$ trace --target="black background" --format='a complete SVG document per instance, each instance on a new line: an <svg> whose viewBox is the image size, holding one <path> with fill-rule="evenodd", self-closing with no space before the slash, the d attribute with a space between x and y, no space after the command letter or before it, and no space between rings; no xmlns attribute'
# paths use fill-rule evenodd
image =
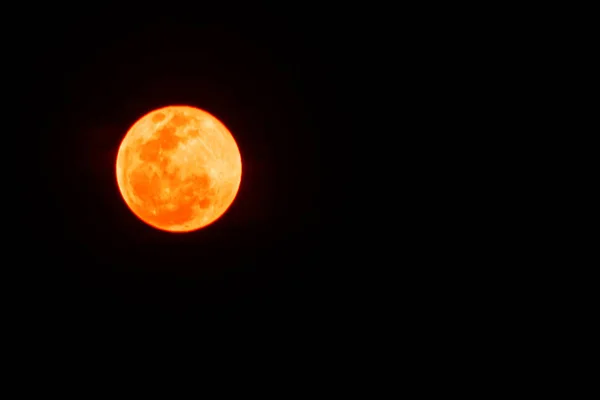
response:
<svg viewBox="0 0 600 400"><path fill-rule="evenodd" d="M397 11L366 7L325 10L317 5L267 7L252 3L242 7L230 3L182 5L178 3L154 7L147 4L137 8L83 6L79 9L37 6L18 15L7 14L3 37L4 99L15 108L2 108L4 177L2 183L5 224L3 269L8 305L35 341L49 332L86 324L119 333L131 325L143 327L142 336L157 330L179 334L211 331L221 326L238 338L287 325L300 332L302 343L309 336L320 338L341 318L348 322L325 348L354 334L356 338L343 352L352 358L359 344L375 345L395 326L427 342L427 348L461 324L460 314L479 325L480 315L491 315L485 301L504 274L485 267L505 251L486 250L494 240L484 233L497 207L486 207L475 217L483 228L468 226L466 217L487 196L478 189L488 178L481 162L471 162L471 153L488 160L496 144L483 145L490 131L488 118L478 119L494 106L482 95L504 72L489 71L480 49L494 50L480 30L464 25L462 38L454 34L460 23L443 10ZM149 111L170 104L186 104L205 109L225 123L236 138L243 160L242 184L234 204L220 220L205 229L190 234L170 234L149 228L129 211L118 192L114 169L118 147L125 133L138 118Z"/></svg>
<svg viewBox="0 0 600 400"><path fill-rule="evenodd" d="M106 323L169 319L202 328L211 320L277 324L286 321L327 321L331 305L339 300L337 269L341 260L331 249L337 247L333 215L325 211L333 203L338 210L345 204L332 194L344 180L344 140L352 124L347 88L358 85L357 79L346 81L342 52L348 47L350 32L342 20L306 12L287 13L264 8L239 9L232 13L197 7L190 8L81 11L77 18L52 19L35 24L35 34L19 36L11 62L16 99L21 102L16 115L19 143L30 161L14 175L19 189L18 223L14 223L17 256L10 260L25 278L12 304L26 305L29 319L68 323L100 319ZM118 146L130 126L144 114L161 106L183 104L203 108L221 120L232 132L242 153L243 173L239 194L226 214L208 228L186 234L170 234L150 228L131 213L119 194L114 169Z"/></svg>

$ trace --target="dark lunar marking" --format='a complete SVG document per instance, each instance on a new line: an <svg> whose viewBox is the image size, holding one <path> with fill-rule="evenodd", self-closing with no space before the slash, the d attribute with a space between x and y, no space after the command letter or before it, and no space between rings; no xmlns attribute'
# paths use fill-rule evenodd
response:
<svg viewBox="0 0 600 400"><path fill-rule="evenodd" d="M120 148L119 152L123 151L122 158L124 160L129 160L130 158L131 151L129 145L122 150Z"/></svg>
<svg viewBox="0 0 600 400"><path fill-rule="evenodd" d="M158 139L160 143L160 147L165 150L171 150L176 148L179 142L179 138L175 135L176 129L170 125L164 127L157 131Z"/></svg>
<svg viewBox="0 0 600 400"><path fill-rule="evenodd" d="M194 196L205 196L209 189L211 181L208 175L203 175L199 176L193 176L187 180L186 179L187 187L183 190L189 190L189 193L185 193Z"/></svg>
<svg viewBox="0 0 600 400"><path fill-rule="evenodd" d="M188 133L189 137L194 138L199 137L200 135L199 131L194 129L195 130L190 130Z"/></svg>
<svg viewBox="0 0 600 400"><path fill-rule="evenodd" d="M176 114L171 120L170 123L176 126L179 126L186 125L190 119L190 118L185 116L185 115L180 114Z"/></svg>
<svg viewBox="0 0 600 400"><path fill-rule="evenodd" d="M194 213L191 202L179 203L178 206L175 210L169 210L165 208L161 208L159 212L153 219L158 222L162 224L175 225L182 224L188 222L193 217Z"/></svg>
<svg viewBox="0 0 600 400"><path fill-rule="evenodd" d="M210 206L211 202L212 201L208 198L205 198L201 200L200 199L199 206L204 209Z"/></svg>
<svg viewBox="0 0 600 400"><path fill-rule="evenodd" d="M140 147L140 158L142 161L151 162L155 161L158 157L161 146L161 143L159 139L155 139L149 141Z"/></svg>
<svg viewBox="0 0 600 400"><path fill-rule="evenodd" d="M160 179L156 174L152 173L148 174L145 168L141 167L132 172L130 179L130 184L133 190L134 194L144 202L146 203L155 204L155 200L160 192Z"/></svg>
<svg viewBox="0 0 600 400"><path fill-rule="evenodd" d="M205 188L209 186L210 186L211 181L209 176L205 174L206 175L194 176L193 178L193 182L195 186Z"/></svg>
<svg viewBox="0 0 600 400"><path fill-rule="evenodd" d="M180 189L180 192L183 198L187 198L191 199L195 197L196 192L194 189L194 187L189 185L186 185Z"/></svg>
<svg viewBox="0 0 600 400"><path fill-rule="evenodd" d="M152 122L157 123L165 119L165 115L161 113L157 113L152 116Z"/></svg>

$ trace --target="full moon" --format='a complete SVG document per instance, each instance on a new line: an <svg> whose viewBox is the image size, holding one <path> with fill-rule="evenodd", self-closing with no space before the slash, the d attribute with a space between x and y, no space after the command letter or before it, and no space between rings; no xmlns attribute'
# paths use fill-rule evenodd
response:
<svg viewBox="0 0 600 400"><path fill-rule="evenodd" d="M238 147L230 131L214 116L203 110L188 106L168 106L150 112L142 117L129 129L121 143L116 160L116 174L118 186L125 203L136 216L149 225L160 230L172 232L190 232L207 226L222 216L234 201L241 182L242 163Z"/></svg>

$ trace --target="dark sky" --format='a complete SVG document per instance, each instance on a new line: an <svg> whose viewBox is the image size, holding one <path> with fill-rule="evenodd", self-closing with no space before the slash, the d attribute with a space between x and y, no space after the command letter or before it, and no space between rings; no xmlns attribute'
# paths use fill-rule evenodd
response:
<svg viewBox="0 0 600 400"><path fill-rule="evenodd" d="M34 319L72 321L101 318L116 323L137 318L173 318L200 326L209 318L261 320L276 323L277 319L323 318L326 303L334 296L332 272L336 258L323 245L334 240L325 210L332 199L325 193L336 185L330 181L332 171L345 172L332 148L343 154L343 137L350 122L339 117L347 112L342 105L346 93L340 92L339 38L346 37L342 27L297 13L275 15L273 10L242 10L235 16L190 9L180 11L88 12L77 18L40 25L31 39L21 39L13 65L20 99L26 106L19 117L29 129L20 137L33 159L19 179L22 204L27 210L18 228L19 257L14 260L25 277L15 304L25 305ZM153 229L136 218L122 200L116 182L114 167L119 143L133 122L152 109L173 104L186 104L205 109L225 123L236 138L244 162L241 188L233 205L223 217L208 228L188 234L173 235Z"/></svg>

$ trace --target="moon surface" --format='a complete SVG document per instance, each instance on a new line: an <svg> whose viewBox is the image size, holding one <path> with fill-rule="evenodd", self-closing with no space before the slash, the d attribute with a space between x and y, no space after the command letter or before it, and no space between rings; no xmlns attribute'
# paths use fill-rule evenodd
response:
<svg viewBox="0 0 600 400"><path fill-rule="evenodd" d="M171 232L190 232L207 226L222 216L234 201L241 182L242 163L238 147L231 133L219 120L204 110L188 106L168 106L150 112L139 119L128 131L119 148L116 164L117 183L125 203L137 217L154 228Z"/></svg>

